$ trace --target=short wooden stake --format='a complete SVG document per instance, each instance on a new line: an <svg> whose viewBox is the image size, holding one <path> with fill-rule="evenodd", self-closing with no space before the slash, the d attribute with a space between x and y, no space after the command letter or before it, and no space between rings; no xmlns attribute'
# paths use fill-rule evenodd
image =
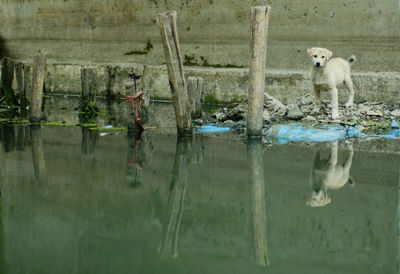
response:
<svg viewBox="0 0 400 274"><path fill-rule="evenodd" d="M164 53L166 61L173 103L175 111L178 135L192 135L192 128L190 111L190 107L186 83L183 70L182 60L178 38L177 25L177 14L175 10L158 14L158 22L159 22L164 49Z"/></svg>
<svg viewBox="0 0 400 274"><path fill-rule="evenodd" d="M24 95L24 75L23 77L24 69L24 64L21 62L19 62L15 64L15 76L17 85L17 89L15 93L20 97L23 95Z"/></svg>
<svg viewBox="0 0 400 274"><path fill-rule="evenodd" d="M24 74L23 72L24 80L24 84L23 82L24 89L24 93L26 96L26 98L31 98L32 90L32 65L28 64L24 64Z"/></svg>
<svg viewBox="0 0 400 274"><path fill-rule="evenodd" d="M147 123L148 117L148 109L150 101L149 93L146 87L147 72L145 67L142 72L136 73L133 70L129 73L128 78L125 82L126 95L127 109L128 131L139 131L143 130L144 124Z"/></svg>
<svg viewBox="0 0 400 274"><path fill-rule="evenodd" d="M248 136L260 136L263 125L263 110L264 98L265 76L265 69L268 23L270 10L270 6L259 6L251 8L251 43L250 47L251 53L250 68L249 87L248 110L247 132Z"/></svg>
<svg viewBox="0 0 400 274"><path fill-rule="evenodd" d="M81 71L81 84L82 88L81 93L81 111L89 115L93 115L97 113L96 101L96 97L98 93L98 87L97 78L95 72L93 68L82 68Z"/></svg>
<svg viewBox="0 0 400 274"><path fill-rule="evenodd" d="M39 50L39 54L34 57L33 66L32 84L31 88L30 109L30 113L31 121L36 122L40 121L42 117L42 103L43 87L45 74L47 54L47 50Z"/></svg>
<svg viewBox="0 0 400 274"><path fill-rule="evenodd" d="M4 57L1 62L2 62L1 74L0 91L0 102L4 104L4 103L8 103L12 100L14 96L14 92L12 88L12 86L14 75L14 69L15 65L13 60L9 57Z"/></svg>
<svg viewBox="0 0 400 274"><path fill-rule="evenodd" d="M264 179L263 150L261 137L257 138L249 138L247 145L247 152L248 164L251 208L252 240L253 245L252 252L252 258L255 263L260 266L264 266L269 265L267 242L267 236L266 234L267 228L265 206L265 185Z"/></svg>
<svg viewBox="0 0 400 274"><path fill-rule="evenodd" d="M188 80L188 91L189 99L191 106L191 117L192 119L196 119L201 118L202 114L202 104L204 100L203 79L200 77L189 77Z"/></svg>

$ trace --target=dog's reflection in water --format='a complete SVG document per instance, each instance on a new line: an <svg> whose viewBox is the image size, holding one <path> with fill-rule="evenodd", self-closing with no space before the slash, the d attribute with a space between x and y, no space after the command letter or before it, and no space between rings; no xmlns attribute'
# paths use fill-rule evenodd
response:
<svg viewBox="0 0 400 274"><path fill-rule="evenodd" d="M315 144L315 149L313 159L313 164L311 170L310 179L312 191L311 196L306 203L312 207L322 207L330 203L331 199L327 194L328 189L338 189L342 187L347 183L351 185L355 184L349 174L353 156L353 146L351 142L346 142L348 149L348 154L344 162L345 163L338 163L338 142L330 142L330 152L328 157L323 158L323 149L321 144Z"/></svg>

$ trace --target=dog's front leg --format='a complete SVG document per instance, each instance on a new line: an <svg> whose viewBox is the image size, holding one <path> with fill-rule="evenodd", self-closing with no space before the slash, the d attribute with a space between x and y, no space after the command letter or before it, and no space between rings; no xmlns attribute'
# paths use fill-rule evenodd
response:
<svg viewBox="0 0 400 274"><path fill-rule="evenodd" d="M314 106L313 113L318 113L320 109L322 103L320 97L320 88L318 86L314 85L313 87L314 93Z"/></svg>
<svg viewBox="0 0 400 274"><path fill-rule="evenodd" d="M332 114L332 118L333 120L337 120L339 119L338 104L338 91L336 87L335 87L331 89L332 100L331 101Z"/></svg>

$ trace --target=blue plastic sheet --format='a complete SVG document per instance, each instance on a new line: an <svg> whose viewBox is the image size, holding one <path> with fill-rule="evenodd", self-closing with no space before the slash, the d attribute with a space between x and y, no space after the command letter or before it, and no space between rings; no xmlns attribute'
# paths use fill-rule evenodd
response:
<svg viewBox="0 0 400 274"><path fill-rule="evenodd" d="M274 125L266 132L266 137L272 141L282 144L293 141L304 142L330 142L342 140L348 138L361 138L378 137L392 139L400 136L400 127L397 122L393 120L391 123L392 130L386 134L367 134L361 133L357 126L328 125L317 127L313 127L296 123L281 125Z"/></svg>
<svg viewBox="0 0 400 274"><path fill-rule="evenodd" d="M195 128L195 133L218 133L229 132L230 130L230 128L228 127L219 127L214 125L216 124L209 124L211 125L206 125L198 127Z"/></svg>

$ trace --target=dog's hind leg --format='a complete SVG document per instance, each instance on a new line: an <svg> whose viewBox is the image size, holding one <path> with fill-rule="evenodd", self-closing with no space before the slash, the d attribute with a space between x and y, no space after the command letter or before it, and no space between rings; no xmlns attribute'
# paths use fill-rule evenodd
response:
<svg viewBox="0 0 400 274"><path fill-rule="evenodd" d="M344 105L347 107L351 107L353 104L354 97L354 93L353 84L351 79L350 76L347 76L344 81L344 83L347 89L348 93L348 100L346 104Z"/></svg>

